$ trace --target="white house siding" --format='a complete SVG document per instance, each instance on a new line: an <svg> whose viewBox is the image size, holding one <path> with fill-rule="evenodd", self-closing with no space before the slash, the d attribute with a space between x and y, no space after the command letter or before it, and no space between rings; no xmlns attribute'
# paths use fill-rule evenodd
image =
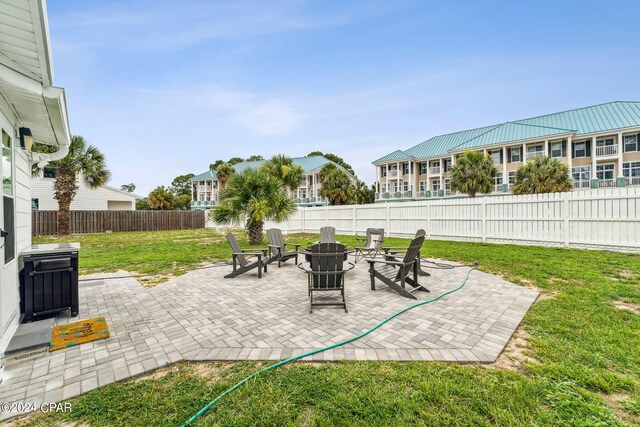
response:
<svg viewBox="0 0 640 427"><path fill-rule="evenodd" d="M71 205L71 210L135 210L136 196L129 194L107 187L100 187L96 189L90 189L79 180L79 189ZM54 178L36 178L32 180L32 198L38 199L39 206L39 210L58 210L58 202L53 198L54 192L53 188L54 182Z"/></svg>

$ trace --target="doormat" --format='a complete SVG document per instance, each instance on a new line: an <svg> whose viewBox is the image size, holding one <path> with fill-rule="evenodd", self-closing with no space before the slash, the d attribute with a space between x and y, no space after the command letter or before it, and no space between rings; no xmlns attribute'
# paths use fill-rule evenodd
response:
<svg viewBox="0 0 640 427"><path fill-rule="evenodd" d="M54 326L49 347L50 352L101 339L108 338L110 335L106 321L104 317L99 317L80 321L56 326Z"/></svg>

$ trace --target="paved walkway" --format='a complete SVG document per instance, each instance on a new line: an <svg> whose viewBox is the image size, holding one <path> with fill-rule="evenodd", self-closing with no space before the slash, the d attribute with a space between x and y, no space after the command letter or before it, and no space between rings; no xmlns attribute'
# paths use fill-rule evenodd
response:
<svg viewBox="0 0 640 427"><path fill-rule="evenodd" d="M8 360L0 387L0 402L56 402L72 398L102 386L150 371L181 360L277 360L340 341L368 329L391 314L415 302L400 296L383 285L371 291L366 262L361 262L346 277L347 314L341 308L317 308L309 315L306 274L290 262L279 269L273 264L260 281L254 272L232 279L222 279L231 267L226 266L197 270L150 289L145 289L125 272L99 276L121 278L83 282L80 291L80 315L77 319L59 318L58 323L105 315L111 331L110 338L51 353L41 352L27 359ZM411 360L491 363L496 359L538 294L532 290L509 283L495 276L475 271L463 289L432 304L407 312L362 340L310 357L313 361L351 360ZM422 277L421 281L432 293L417 293L419 299L431 298L459 285L467 271L466 267L450 270L429 270L433 277ZM18 414L0 413L0 421Z"/></svg>

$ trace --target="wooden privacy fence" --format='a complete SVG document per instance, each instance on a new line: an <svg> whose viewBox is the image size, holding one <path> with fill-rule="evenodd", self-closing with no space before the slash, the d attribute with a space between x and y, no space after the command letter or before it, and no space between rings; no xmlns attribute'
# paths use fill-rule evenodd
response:
<svg viewBox="0 0 640 427"><path fill-rule="evenodd" d="M338 233L349 235L363 235L367 227L384 228L388 235L403 237L413 236L417 229L424 228L429 239L471 241L605 249L640 252L640 187L620 188L577 191L563 193L517 196L498 196L492 197L440 199L410 202L381 203L368 205L334 206L299 209L292 219L282 224L267 224L267 227L278 227L287 232L299 232L318 233L320 227L327 225L335 226Z"/></svg>
<svg viewBox="0 0 640 427"><path fill-rule="evenodd" d="M110 231L114 232L137 231L153 231L204 228L205 222L205 211L71 211L70 229L72 234L99 233ZM58 211L32 211L32 236L56 235L58 230L57 223Z"/></svg>

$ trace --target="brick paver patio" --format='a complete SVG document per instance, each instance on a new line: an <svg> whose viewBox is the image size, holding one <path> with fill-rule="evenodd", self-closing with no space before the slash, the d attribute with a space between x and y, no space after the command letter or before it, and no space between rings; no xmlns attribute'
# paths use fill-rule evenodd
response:
<svg viewBox="0 0 640 427"><path fill-rule="evenodd" d="M105 385L150 371L181 360L277 360L343 340L368 329L391 314L415 302L400 296L383 285L371 291L366 262L361 262L346 277L347 314L341 308L317 308L309 315L306 274L290 262L279 269L273 264L260 281L254 272L233 279L222 279L231 267L227 266L197 270L150 289L145 289L125 272L98 276L123 278L83 282L80 291L80 314L77 319L59 318L58 323L105 315L111 331L110 338L51 353L39 352L26 358L7 360L0 389L0 402L28 402L37 404L65 400ZM411 360L491 363L496 359L538 294L532 290L512 284L495 276L475 271L463 289L434 303L403 314L364 339L340 348L315 355L309 360L328 361L344 359L363 360ZM421 281L432 293L417 293L419 299L431 298L459 285L468 268L457 268L452 270L429 270L431 277L422 277ZM18 414L0 413L0 421Z"/></svg>

